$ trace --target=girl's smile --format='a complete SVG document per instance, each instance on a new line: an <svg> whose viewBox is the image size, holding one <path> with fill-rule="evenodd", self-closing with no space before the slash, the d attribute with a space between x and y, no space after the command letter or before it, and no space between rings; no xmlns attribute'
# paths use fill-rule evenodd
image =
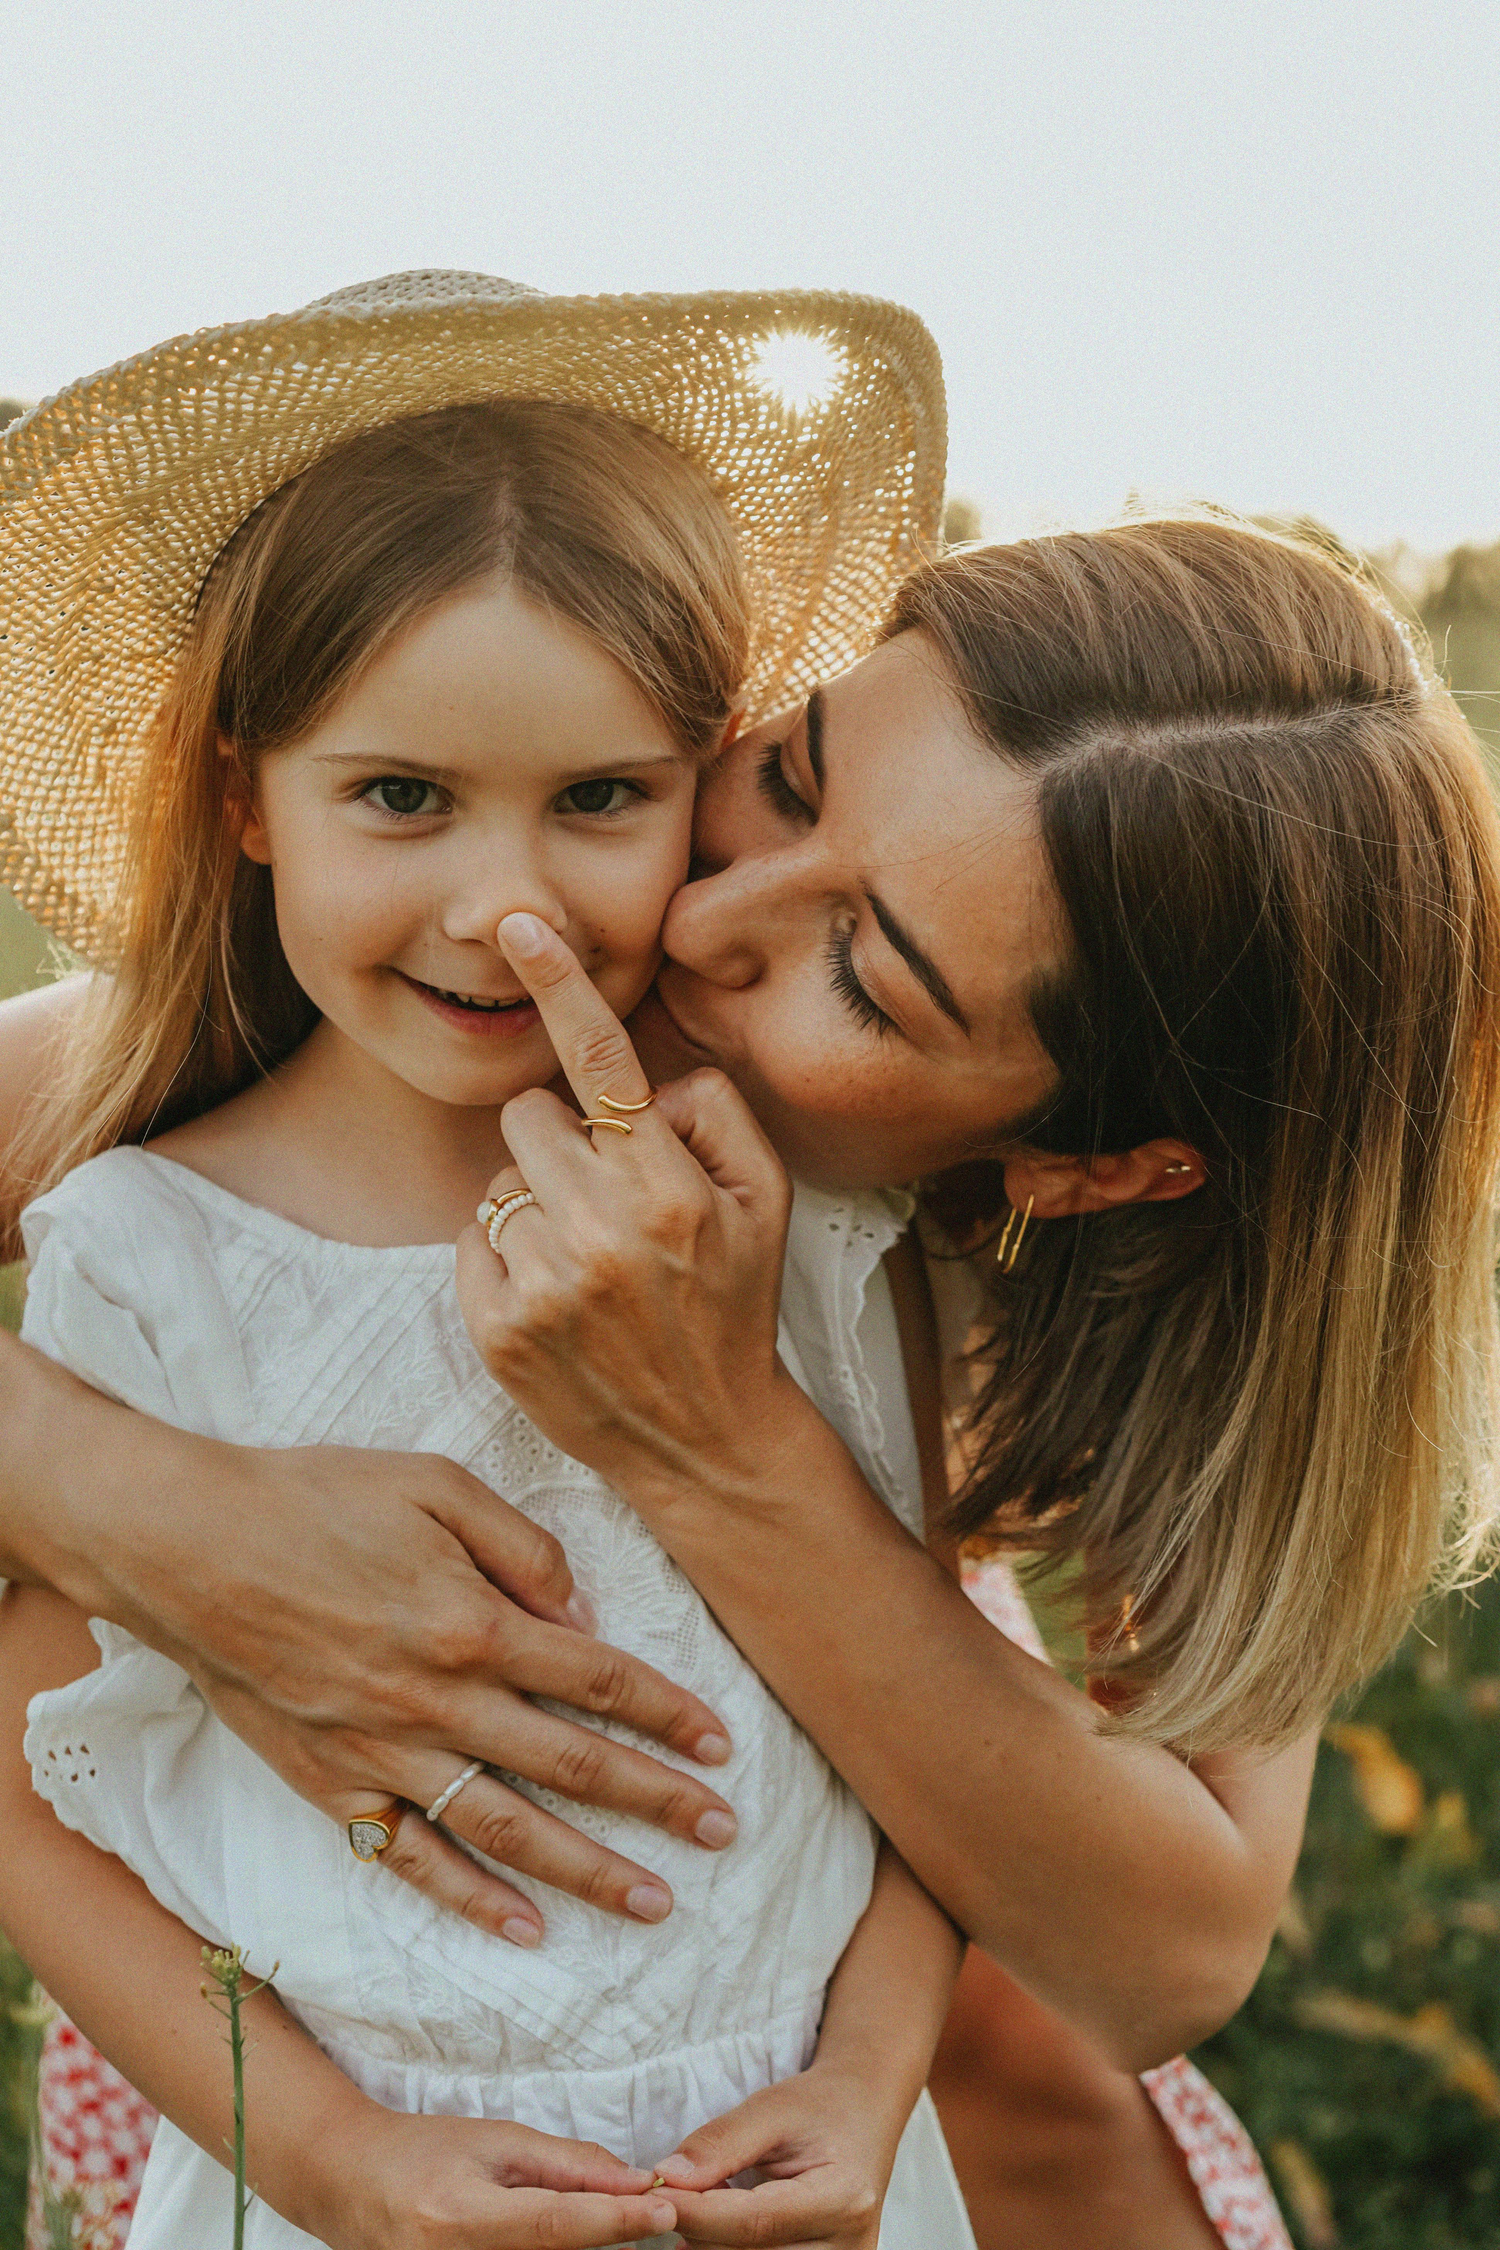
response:
<svg viewBox="0 0 1500 2250"><path fill-rule="evenodd" d="M439 990L434 986L397 972L425 1004L439 1017L467 1036L497 1038L511 1038L536 1027L540 1019L534 1003L528 998L505 1000Z"/></svg>

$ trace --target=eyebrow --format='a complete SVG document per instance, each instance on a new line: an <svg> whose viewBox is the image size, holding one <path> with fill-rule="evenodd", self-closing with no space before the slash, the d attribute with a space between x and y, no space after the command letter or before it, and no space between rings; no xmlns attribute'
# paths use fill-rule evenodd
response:
<svg viewBox="0 0 1500 2250"><path fill-rule="evenodd" d="M971 1035L971 1026L942 972L874 891L866 886L866 897L878 925L888 942L907 964L939 1009L967 1035Z"/></svg>
<svg viewBox="0 0 1500 2250"><path fill-rule="evenodd" d="M435 765L421 759L394 754L386 755L378 751L328 751L314 752L315 761L335 766L361 767L374 772L389 770L445 784L461 777L461 769ZM685 754L676 752L654 752L641 756L623 755L565 769L581 780L657 767L686 763Z"/></svg>

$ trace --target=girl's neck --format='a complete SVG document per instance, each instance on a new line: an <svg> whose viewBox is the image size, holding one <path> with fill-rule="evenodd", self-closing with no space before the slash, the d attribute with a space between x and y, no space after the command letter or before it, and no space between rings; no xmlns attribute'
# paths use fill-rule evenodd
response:
<svg viewBox="0 0 1500 2250"><path fill-rule="evenodd" d="M453 1240L469 1221L492 1175L507 1162L498 1108L457 1108L414 1089L324 1020L281 1069L217 1109L151 1142L152 1150L192 1168L231 1192L330 1239L376 1247Z"/></svg>

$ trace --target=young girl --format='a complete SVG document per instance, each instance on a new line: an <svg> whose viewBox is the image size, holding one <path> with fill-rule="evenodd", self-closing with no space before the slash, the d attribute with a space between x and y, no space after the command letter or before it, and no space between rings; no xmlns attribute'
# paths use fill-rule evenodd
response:
<svg viewBox="0 0 1500 2250"><path fill-rule="evenodd" d="M196 1988L198 1942L243 1946L257 1978L249 2091L253 2244L604 2244L683 2226L713 2241L739 2194L661 2196L648 2168L728 2111L727 2173L772 2164L774 2210L821 2237L871 2246L894 2165L883 2243L918 2250L972 2243L929 2104L906 2133L950 1994L958 1942L843 1788L657 1546L601 1482L546 1442L485 1375L458 1318L451 1246L496 1164L500 1107L556 1070L540 1021L496 942L500 917L521 906L565 938L613 1008L628 1012L654 976L663 909L685 874L697 766L722 740L747 663L747 618L731 526L702 473L650 432L581 405L461 404L366 431L276 490L212 563L136 792L120 966L77 1046L50 1125L56 1186L29 1210L27 1336L106 1391L182 1426L263 1446L332 1442L444 1452L566 1539L606 1642L668 1666L727 1728L724 1802L685 1780L660 1880L641 1872L627 1925L556 1893L546 1928L522 1885L497 1939L368 1864L400 1851L402 1826L451 1815L502 1861L514 1791L556 1805L553 1789L434 1756L426 1808L350 1803L347 1840L228 1732L178 1666L46 1593L12 1589L0 1625L5 1707L39 1796L13 1753L3 1795L16 1861L4 1895L9 1932L51 1989L164 2113L131 2235L135 2250L230 2240L227 2058ZM803 1203L788 1359L826 1367L900 1221L873 1195L850 1221ZM921 1509L911 1438L829 1396L868 1474L915 1526ZM640 1850L633 1814L662 1811L657 1771L642 1757L636 1790L594 1832ZM544 1702L536 1709L536 1773L565 1793L572 1777Z"/></svg>

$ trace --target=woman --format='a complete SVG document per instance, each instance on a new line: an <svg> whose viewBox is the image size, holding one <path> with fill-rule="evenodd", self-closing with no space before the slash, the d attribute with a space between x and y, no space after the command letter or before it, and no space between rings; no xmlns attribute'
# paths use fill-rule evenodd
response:
<svg viewBox="0 0 1500 2250"><path fill-rule="evenodd" d="M723 869L679 899L663 1004L731 1067L803 1171L902 1180L1008 1143L1007 1188L1033 1227L1013 1310L999 1309L973 1505L1035 1493L1026 1541L1088 1527L1094 1618L1107 1631L1126 1592L1147 1595L1099 1660L1120 1681L1121 1725L1101 1730L1085 1701L996 1637L919 1548L887 1538L835 1441L811 1428L775 1374L767 1280L785 1199L765 1148L720 1080L675 1095L671 1116L739 1195L714 1191L654 1120L577 1179L556 1169L568 1122L535 1098L511 1139L544 1207L511 1222L518 1282L468 1256L476 1329L519 1391L558 1335L574 1368L604 1370L559 1440L602 1465L694 1575L764 1673L851 1779L943 1904L1001 1962L1125 2070L1154 2062L1231 2011L1256 1971L1296 1848L1317 1713L1348 1671L1377 1656L1433 1554L1446 1464L1413 1460L1400 1409L1426 1385L1444 1407L1462 1390L1439 1339L1460 1318L1485 1335L1482 1234L1493 1162L1492 1004L1472 967L1494 948L1493 840L1477 766L1391 626L1313 557L1256 574L1227 526L1221 568L1192 567L1189 531L1140 527L1108 544L1004 551L920 615L790 732L751 743L705 811L704 841ZM272 1557L235 1568L237 1602L258 1578L272 1600L209 1635L157 1589L164 1553L193 1551L191 1478L222 1472L245 1498L296 1486L330 1530L330 1463L260 1465L171 1443L13 1363L10 1549L94 1609L145 1621L305 1787L401 1793L401 1759L254 1710L252 1633L293 1659L286 1701L329 1701L301 1686L315 1642L275 1601ZM1200 1517L1229 1548L1244 1529L1244 1569L1200 1574L1170 1507L1128 1512L1107 1444L1128 1421L1142 1382L1184 1372L1172 1322L1254 1250L1247 1182L1331 1223L1270 1229L1278 1293L1258 1287L1244 1367L1259 1380L1268 1444L1310 1347L1277 1352L1270 1313L1289 1331L1341 1246L1388 1245L1399 1287L1350 1294L1364 1346L1407 1347L1384 1427L1362 1377L1290 1461L1221 1453ZM427 1737L506 1763L499 1730L464 1715L504 1617L521 1686L536 1646L500 1602L454 1577L457 1548L428 1523L455 1690ZM90 1525L104 1477L45 1520L59 1431L121 1449L111 1471L163 1477L152 1562ZM1071 786L1081 836L1109 762L1064 755L1111 739L1173 753L1118 761L1142 793L1094 927L1099 854L1065 865L1043 819ZM1406 1445L1410 1507L1371 1506L1384 1552L1330 1593L1329 1462L1380 1460ZM561 962L540 952L527 969L579 1091L629 1088L630 1057ZM435 1468L415 1511L457 1525L512 1586L522 1575L458 1480ZM878 1068L830 1042L823 1001L829 949L850 1009L874 1008L904 1030L915 1065L868 1021ZM1005 1407L1068 1341L1062 1312L1089 1341L1063 1415L1006 1417ZM662 1732L681 1711L640 1679L578 1667L581 1704L623 1697ZM1149 1000L1176 976L1180 1034L1205 989L1223 1002L1203 1054L1163 1037ZM1237 1707L1275 1756L1214 1748L1190 1765L1151 1739L1202 1713L1203 1741L1234 1744ZM1351 785L1367 751L1388 789L1354 828L1323 818L1331 775ZM1309 1130L1274 1074L1316 1060L1338 1107ZM346 1636L374 1605L389 1551L350 1553L355 1599L328 1607ZM1210 1320L1188 1427L1200 1442L1227 1384ZM1315 963L1338 941L1349 1012L1311 1019ZM1247 794L1198 764L1211 750L1257 781L1255 858L1232 823ZM647 1401L651 1426L684 1438L683 1401L698 1404L688 1455L621 1443ZM982 732L992 712L1035 715L999 760ZM1282 1639L1258 1645L1238 1604L1271 1602ZM554 1616L567 1591L552 1559L531 1578ZM697 1256L689 1272L660 1243L690 1219ZM1450 903L1461 892L1470 957L1454 968ZM985 1183L969 1183L949 1227L985 1216ZM1420 1021L1396 1003L1395 964L1425 997ZM1121 626L1146 614L1172 631L1145 648ZM1079 1022L1129 1029L1098 1059ZM1253 1035L1258 1011L1286 1002L1271 1042ZM273 1519L257 1496L240 1554ZM1226 1041L1263 1075L1220 1070ZM1388 974L1357 974L1379 937ZM1377 1029L1383 1073L1360 1094ZM522 1827L508 1857L545 1851ZM1282 919L1262 912L1274 874ZM830 895L853 925L828 927Z"/></svg>

